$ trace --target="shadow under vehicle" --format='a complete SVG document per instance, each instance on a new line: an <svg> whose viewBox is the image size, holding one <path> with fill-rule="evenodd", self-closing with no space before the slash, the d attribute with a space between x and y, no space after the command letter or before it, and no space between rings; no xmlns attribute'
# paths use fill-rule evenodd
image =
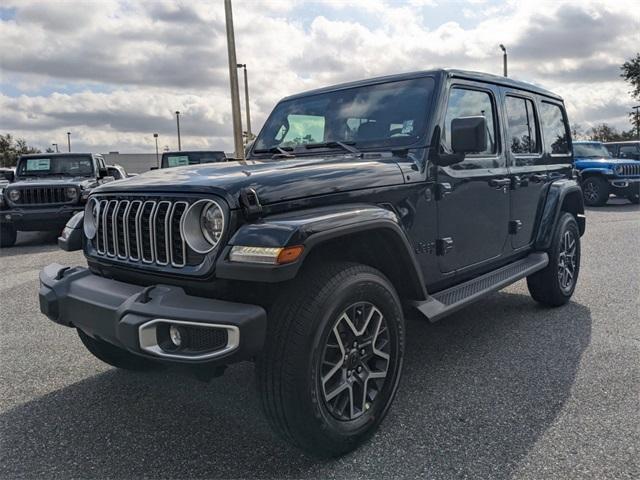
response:
<svg viewBox="0 0 640 480"><path fill-rule="evenodd" d="M533 298L546 308L567 305L576 287L580 265L580 239L586 229L582 193L575 178L569 126L562 98L536 86L486 74L454 70L435 70L364 80L287 97L277 104L249 151L247 161L192 165L146 173L130 180L104 185L92 193L84 210L67 225L63 248L83 248L89 268L50 264L40 274L40 308L52 321L76 329L85 347L99 359L123 369L149 370L164 365L182 365L204 377L222 373L227 364L255 360L261 406L272 428L289 442L319 456L337 456L352 450L369 438L389 411L407 358L406 313L435 322L524 277Z"/></svg>

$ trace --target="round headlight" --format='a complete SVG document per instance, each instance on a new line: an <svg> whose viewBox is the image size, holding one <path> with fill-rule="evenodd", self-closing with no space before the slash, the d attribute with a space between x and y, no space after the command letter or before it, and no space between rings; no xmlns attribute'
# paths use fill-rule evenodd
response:
<svg viewBox="0 0 640 480"><path fill-rule="evenodd" d="M83 223L83 227L85 236L89 239L93 239L95 237L97 230L97 223L99 215L99 205L98 201L94 197L87 202L85 209Z"/></svg>
<svg viewBox="0 0 640 480"><path fill-rule="evenodd" d="M225 226L225 217L224 210L216 201L207 199L200 200L191 205L182 218L181 226L183 237L191 249L200 254L205 254L211 251L217 247L223 235Z"/></svg>
<svg viewBox="0 0 640 480"><path fill-rule="evenodd" d="M78 192L76 188L74 187L67 187L65 190L66 197L70 200L76 200L78 196Z"/></svg>
<svg viewBox="0 0 640 480"><path fill-rule="evenodd" d="M12 190L10 190L8 195L10 200L13 202L17 202L20 198L21 197L21 193L20 190L14 189Z"/></svg>
<svg viewBox="0 0 640 480"><path fill-rule="evenodd" d="M623 173L624 169L622 165L618 165L614 168L614 172L618 175L621 175Z"/></svg>

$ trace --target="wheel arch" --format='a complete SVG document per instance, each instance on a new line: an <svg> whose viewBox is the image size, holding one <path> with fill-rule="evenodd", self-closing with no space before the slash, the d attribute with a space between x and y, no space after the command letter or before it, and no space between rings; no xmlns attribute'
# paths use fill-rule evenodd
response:
<svg viewBox="0 0 640 480"><path fill-rule="evenodd" d="M395 211L376 205L345 205L311 209L283 214L241 227L232 238L216 264L216 275L221 278L236 280L275 283L294 279L302 268L310 268L314 263L331 259L357 262L376 268L388 277L402 298L414 300L424 300L427 296L424 280L410 242ZM239 264L228 260L229 253L233 245L281 247L302 245L304 249L300 259L290 264L276 265Z"/></svg>
<svg viewBox="0 0 640 480"><path fill-rule="evenodd" d="M586 221L584 213L584 201L581 188L575 180L564 179L553 182L550 186L547 195L535 243L537 249L541 250L545 250L549 248L559 218L562 212L566 212L572 214L575 218L578 225L581 237L584 233L586 228Z"/></svg>

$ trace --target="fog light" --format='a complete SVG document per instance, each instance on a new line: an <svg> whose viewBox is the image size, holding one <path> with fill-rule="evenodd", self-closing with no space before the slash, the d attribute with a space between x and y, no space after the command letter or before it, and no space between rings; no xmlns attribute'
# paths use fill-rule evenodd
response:
<svg viewBox="0 0 640 480"><path fill-rule="evenodd" d="M175 325L171 325L169 329L169 333L170 339L173 344L176 348L181 346L183 341L181 329Z"/></svg>

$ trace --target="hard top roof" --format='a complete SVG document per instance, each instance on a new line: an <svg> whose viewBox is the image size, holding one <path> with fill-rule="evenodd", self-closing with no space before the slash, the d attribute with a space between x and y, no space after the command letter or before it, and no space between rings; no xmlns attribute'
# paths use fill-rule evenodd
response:
<svg viewBox="0 0 640 480"><path fill-rule="evenodd" d="M480 72L443 68L430 70L410 72L385 76L377 77L339 84L303 92L283 98L281 101L288 100L321 93L325 93L338 90L380 83L405 80L428 76L446 76L454 78L473 80L505 86L523 90L542 95L561 101L563 99L556 94L541 87L528 83L501 76Z"/></svg>

